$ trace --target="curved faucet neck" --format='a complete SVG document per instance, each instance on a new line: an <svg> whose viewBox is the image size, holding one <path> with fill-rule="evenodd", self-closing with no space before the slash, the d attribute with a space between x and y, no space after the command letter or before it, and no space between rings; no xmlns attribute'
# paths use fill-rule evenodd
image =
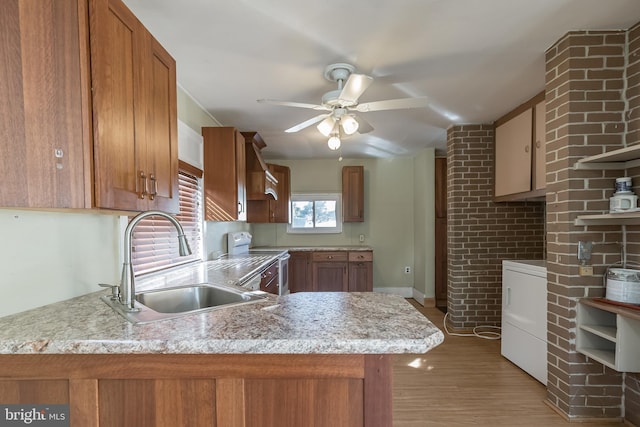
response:
<svg viewBox="0 0 640 427"><path fill-rule="evenodd" d="M192 254L185 236L183 228L177 219L165 212L152 210L140 213L130 221L125 230L123 242L124 250L124 257L123 264L120 287L120 302L125 306L127 310L135 310L135 286L133 270L131 263L132 253L131 243L134 229L139 222L151 216L159 216L164 218L171 222L178 232L179 250L180 256L186 256Z"/></svg>

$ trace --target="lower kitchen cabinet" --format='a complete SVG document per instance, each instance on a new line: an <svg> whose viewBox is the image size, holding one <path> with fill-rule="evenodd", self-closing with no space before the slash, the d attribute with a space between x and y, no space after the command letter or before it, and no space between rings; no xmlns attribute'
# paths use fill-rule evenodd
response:
<svg viewBox="0 0 640 427"><path fill-rule="evenodd" d="M373 277L373 256L372 252L369 251L365 252L349 252L348 283L348 292L361 292L372 291Z"/></svg>
<svg viewBox="0 0 640 427"><path fill-rule="evenodd" d="M116 354L108 355L0 355L0 401L6 404L68 404L70 425L74 427L125 426L217 426L232 427L255 426L268 427L307 426L354 427L361 426L374 427L392 425L391 357L382 355L233 355Z"/></svg>
<svg viewBox="0 0 640 427"><path fill-rule="evenodd" d="M312 255L312 274L313 290L320 292L335 292L348 291L348 252L314 252Z"/></svg>
<svg viewBox="0 0 640 427"><path fill-rule="evenodd" d="M261 291L279 295L279 262L274 262L261 274L260 289Z"/></svg>
<svg viewBox="0 0 640 427"><path fill-rule="evenodd" d="M312 284L311 259L311 252L307 251L289 251L290 258L288 263L289 273L289 286L290 292L308 292L313 291Z"/></svg>
<svg viewBox="0 0 640 427"><path fill-rule="evenodd" d="M290 251L289 268L289 287L291 292L309 292L313 291L324 292L360 292L373 290L373 251L331 251L315 250L313 251Z"/></svg>

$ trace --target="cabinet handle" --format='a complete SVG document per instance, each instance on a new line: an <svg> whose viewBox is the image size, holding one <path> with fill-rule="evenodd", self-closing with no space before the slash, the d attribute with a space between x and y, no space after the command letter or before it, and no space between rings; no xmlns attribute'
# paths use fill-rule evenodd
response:
<svg viewBox="0 0 640 427"><path fill-rule="evenodd" d="M541 144L540 140L537 140L536 143L536 148L540 148Z"/></svg>
<svg viewBox="0 0 640 427"><path fill-rule="evenodd" d="M507 287L506 291L506 306L508 306L510 305L511 297L511 288L509 287Z"/></svg>
<svg viewBox="0 0 640 427"><path fill-rule="evenodd" d="M326 257L329 259L333 259L333 256L330 255Z"/></svg>
<svg viewBox="0 0 640 427"><path fill-rule="evenodd" d="M528 153L529 153L530 149L530 146L527 144L525 147L525 152Z"/></svg>
<svg viewBox="0 0 640 427"><path fill-rule="evenodd" d="M139 178L141 181L141 187L142 189L140 193L140 198L143 200L148 193L147 178L144 172L140 170L139 174Z"/></svg>
<svg viewBox="0 0 640 427"><path fill-rule="evenodd" d="M242 213L243 211L243 206L242 202L238 202L238 213Z"/></svg>
<svg viewBox="0 0 640 427"><path fill-rule="evenodd" d="M149 179L151 181L152 185L152 191L149 196L150 200L154 200L154 199L157 194L157 180L154 174L150 174Z"/></svg>

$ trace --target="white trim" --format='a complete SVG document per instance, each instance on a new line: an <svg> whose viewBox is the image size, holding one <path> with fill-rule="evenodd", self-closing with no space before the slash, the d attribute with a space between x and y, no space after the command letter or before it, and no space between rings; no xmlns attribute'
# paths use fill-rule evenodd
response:
<svg viewBox="0 0 640 427"><path fill-rule="evenodd" d="M177 85L183 93L185 93L202 111L204 113L212 119L219 127L223 126L212 114L208 112L206 108L194 97L193 97L189 91L187 91L178 81Z"/></svg>
<svg viewBox="0 0 640 427"><path fill-rule="evenodd" d="M293 193L290 199L291 219L287 226L287 234L341 234L343 229L342 220L342 197L341 193ZM336 217L336 227L315 227L311 228L297 227L293 227L294 216L293 213L293 203L297 201L309 202L322 201L324 200L335 201L336 203L335 211Z"/></svg>
<svg viewBox="0 0 640 427"><path fill-rule="evenodd" d="M382 293L398 295L407 298L413 298L414 293L412 292L416 289L408 286L404 286L402 287L375 287L373 292L378 292Z"/></svg>
<svg viewBox="0 0 640 427"><path fill-rule="evenodd" d="M413 294L413 299L417 301L420 305L424 306L425 294L419 291L415 288L412 288Z"/></svg>
<svg viewBox="0 0 640 427"><path fill-rule="evenodd" d="M178 153L179 159L188 163L200 169L204 169L203 162L203 137L197 132L180 120L178 120Z"/></svg>

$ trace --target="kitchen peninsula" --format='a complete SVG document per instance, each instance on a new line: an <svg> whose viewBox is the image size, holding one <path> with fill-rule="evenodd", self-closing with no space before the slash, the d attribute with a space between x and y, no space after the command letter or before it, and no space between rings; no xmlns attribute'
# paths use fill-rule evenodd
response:
<svg viewBox="0 0 640 427"><path fill-rule="evenodd" d="M391 426L391 354L425 353L443 341L443 333L401 297L370 292L300 293L269 297L259 302L145 324L132 325L99 299L103 291L39 308L0 319L0 403L69 404L71 426L213 425L226 427L245 426Z"/></svg>

